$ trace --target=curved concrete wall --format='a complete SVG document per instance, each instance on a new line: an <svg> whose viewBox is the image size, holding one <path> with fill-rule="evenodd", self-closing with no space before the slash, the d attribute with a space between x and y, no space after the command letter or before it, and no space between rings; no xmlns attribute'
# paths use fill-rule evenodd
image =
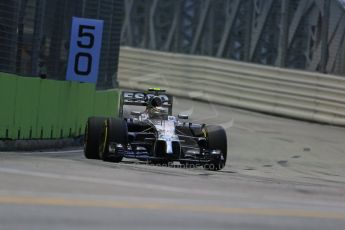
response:
<svg viewBox="0 0 345 230"><path fill-rule="evenodd" d="M279 115L286 116L318 122L340 125L345 125L345 78L309 72L284 69L201 56L183 55L122 47L120 54L119 75L119 83L122 88L131 88L141 90L154 86L165 88L171 93L177 96L190 97L215 103Z"/></svg>

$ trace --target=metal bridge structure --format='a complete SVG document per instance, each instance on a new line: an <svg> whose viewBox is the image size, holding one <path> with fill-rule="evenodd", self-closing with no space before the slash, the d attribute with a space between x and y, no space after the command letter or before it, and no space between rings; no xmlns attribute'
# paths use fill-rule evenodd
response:
<svg viewBox="0 0 345 230"><path fill-rule="evenodd" d="M203 55L288 68L299 69L339 75L345 75L345 9L343 1L337 0L125 0L125 16L122 31L122 45L147 49L179 53Z"/></svg>

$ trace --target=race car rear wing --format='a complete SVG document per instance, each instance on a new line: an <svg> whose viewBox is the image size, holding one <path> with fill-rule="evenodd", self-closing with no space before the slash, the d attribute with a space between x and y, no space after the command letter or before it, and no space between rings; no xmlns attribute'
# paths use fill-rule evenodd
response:
<svg viewBox="0 0 345 230"><path fill-rule="evenodd" d="M147 106L148 102L151 97L158 96L160 97L163 103L163 107L168 108L168 111L169 115L172 115L173 97L173 96L166 94L164 90L150 90L146 92L144 92L122 91L120 100L119 115L121 117L123 117L123 108L125 105L134 106Z"/></svg>

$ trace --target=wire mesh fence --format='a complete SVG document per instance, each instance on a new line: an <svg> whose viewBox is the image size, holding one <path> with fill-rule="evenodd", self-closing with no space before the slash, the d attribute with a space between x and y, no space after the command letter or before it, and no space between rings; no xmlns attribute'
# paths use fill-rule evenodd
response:
<svg viewBox="0 0 345 230"><path fill-rule="evenodd" d="M98 88L111 88L117 85L116 79L117 67L123 12L123 0L0 0L0 71L19 74L25 76L34 76L51 79L60 80L64 80L66 73L72 17L80 17L104 20L104 28L98 82L97 84Z"/></svg>
<svg viewBox="0 0 345 230"><path fill-rule="evenodd" d="M345 75L345 26L345 9L340 0L313 0L307 1L291 0L152 0L0 0L0 71L15 73L26 76L39 76L50 79L65 80L72 16L105 20L98 83L98 88L110 88L117 85L116 78L120 38L122 37L121 45L173 52L203 55L278 66Z"/></svg>
<svg viewBox="0 0 345 230"><path fill-rule="evenodd" d="M16 70L16 45L15 41L17 40L17 26L16 22L18 17L17 10L19 5L15 1L11 1L7 2L8 1L1 0L0 3L0 68L2 71L13 72Z"/></svg>

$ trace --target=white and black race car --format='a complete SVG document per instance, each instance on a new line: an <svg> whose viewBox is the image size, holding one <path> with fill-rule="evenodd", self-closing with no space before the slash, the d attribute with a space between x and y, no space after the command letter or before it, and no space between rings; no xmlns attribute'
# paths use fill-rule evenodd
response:
<svg viewBox="0 0 345 230"><path fill-rule="evenodd" d="M101 159L106 161L121 162L123 158L133 158L146 161L155 164L160 164L169 165L170 162L179 161L181 165L193 167L200 166L210 170L220 170L225 166L227 155L227 139L225 130L221 126L215 125L198 124L186 122L189 116L180 114L176 117L172 115L173 97L165 93L165 90L156 89L150 89L146 92L122 92L119 113L119 118L90 117L87 122L85 133L84 150L85 157L91 159ZM131 111L129 115L125 115L124 106L141 106L145 108L143 112Z"/></svg>

